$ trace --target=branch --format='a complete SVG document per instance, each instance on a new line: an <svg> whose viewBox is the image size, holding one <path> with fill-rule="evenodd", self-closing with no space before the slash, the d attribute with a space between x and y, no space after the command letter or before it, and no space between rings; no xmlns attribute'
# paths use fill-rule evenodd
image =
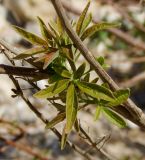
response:
<svg viewBox="0 0 145 160"><path fill-rule="evenodd" d="M18 55L20 52L14 47L13 47L6 42L4 40L0 39L0 45L7 49L7 50L11 52L15 55Z"/></svg>
<svg viewBox="0 0 145 160"><path fill-rule="evenodd" d="M40 72L38 69L25 67L18 67L12 66L1 64L0 65L0 74L4 74L13 75L21 76L36 77L41 77L48 78L49 75L45 73Z"/></svg>
<svg viewBox="0 0 145 160"><path fill-rule="evenodd" d="M66 16L62 5L60 1L61 0L51 0L52 3L58 15L59 16L62 23L67 33L70 37L73 42L83 55L88 62L94 69L96 72L104 82L107 82L113 90L118 90L119 88L118 86L105 71L101 66L95 59L94 57L88 49L82 42L68 21L67 16ZM130 116L127 118L131 121L135 123L143 129L145 129L145 115L142 111L142 110L137 107L129 98L128 100L123 107L125 107L128 112L129 110ZM121 114L124 116L126 113ZM119 112L118 110L117 112Z"/></svg>
<svg viewBox="0 0 145 160"><path fill-rule="evenodd" d="M0 137L0 140L4 142L6 144L16 148L25 152L31 155L36 158L40 159L41 160L51 160L53 159L49 159L41 156L39 152L38 154L38 150L37 153L35 150L35 153L32 149L32 148L24 146L26 145L19 144L11 140L8 140L2 137Z"/></svg>
<svg viewBox="0 0 145 160"><path fill-rule="evenodd" d="M18 81L11 75L9 75L10 80L11 79L15 86L18 92L21 97L25 102L28 106L35 114L44 124L48 124L49 121L48 120L44 118L43 114L37 110L27 98L26 99L21 89ZM68 141L67 140L67 144L73 149L86 159L89 160L91 160L91 158L89 154L84 153L80 147L78 147L70 142ZM0 43L6 50L7 48L7 51L11 52L16 55L19 54L20 51L19 51L12 46L7 43L4 41L0 39ZM51 131L57 136L60 141L61 139L61 135L57 129L53 128L51 128ZM27 80L35 89L40 90L40 88L32 82L31 82L28 80ZM13 59L12 61L8 56L7 54L7 57L11 64L14 65Z"/></svg>

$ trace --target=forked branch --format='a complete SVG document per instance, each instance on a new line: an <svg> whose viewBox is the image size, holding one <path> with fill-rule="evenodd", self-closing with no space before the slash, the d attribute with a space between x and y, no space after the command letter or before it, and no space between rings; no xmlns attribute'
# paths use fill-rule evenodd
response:
<svg viewBox="0 0 145 160"><path fill-rule="evenodd" d="M77 47L83 55L88 62L94 69L96 72L104 82L107 82L113 90L118 90L119 88L118 86L106 72L101 66L95 59L94 57L88 49L82 42L76 33L73 29L71 25L68 20L62 5L60 1L61 0L51 0L52 3L63 25L67 33L73 42ZM120 113L125 117L129 119L131 121L135 123L143 129L145 129L145 115L142 111L142 110L137 107L132 100L128 99L128 101L120 108L114 109L119 113ZM126 116L126 112L129 112L128 116ZM122 108L123 109L123 111L125 106L125 111L122 112Z"/></svg>

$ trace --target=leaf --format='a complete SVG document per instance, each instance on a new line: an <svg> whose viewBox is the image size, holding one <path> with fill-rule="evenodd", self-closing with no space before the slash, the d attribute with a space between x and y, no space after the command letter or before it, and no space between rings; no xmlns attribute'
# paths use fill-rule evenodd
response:
<svg viewBox="0 0 145 160"><path fill-rule="evenodd" d="M86 19L85 17L82 28L82 32L86 29L92 20L92 14L90 12L87 17Z"/></svg>
<svg viewBox="0 0 145 160"><path fill-rule="evenodd" d="M102 110L108 120L119 127L122 128L126 127L127 124L126 123L122 117L121 117L116 113L109 109L105 107L103 107Z"/></svg>
<svg viewBox="0 0 145 160"><path fill-rule="evenodd" d="M47 45L47 42L38 36L23 29L19 27L15 26L13 26L16 31L24 38L30 42L30 43L38 45Z"/></svg>
<svg viewBox="0 0 145 160"><path fill-rule="evenodd" d="M77 115L78 106L78 102L76 93L74 84L70 84L70 86L68 88L66 98L66 124L65 133L69 133L71 131L76 119Z"/></svg>
<svg viewBox="0 0 145 160"><path fill-rule="evenodd" d="M55 96L55 95L60 93L65 89L67 88L69 81L70 80L63 79L65 80L61 80L57 82L56 82L50 86L45 89L43 89L33 95L34 97L39 98L47 98Z"/></svg>
<svg viewBox="0 0 145 160"><path fill-rule="evenodd" d="M67 136L69 135L65 133L66 126L65 126L62 133L61 140L61 149L62 151L65 147L67 140Z"/></svg>
<svg viewBox="0 0 145 160"><path fill-rule="evenodd" d="M69 78L71 77L71 74L65 67L57 66L53 68L57 74L61 75L62 77Z"/></svg>
<svg viewBox="0 0 145 160"><path fill-rule="evenodd" d="M105 61L103 57L101 56L97 58L97 60L101 66L103 65Z"/></svg>
<svg viewBox="0 0 145 160"><path fill-rule="evenodd" d="M90 77L90 73L87 73L84 77L84 81L87 82L89 82Z"/></svg>
<svg viewBox="0 0 145 160"><path fill-rule="evenodd" d="M44 60L43 70L44 69L46 69L50 63L56 59L59 55L59 52L58 51L54 52L50 51L52 52L47 52L46 55L43 56L36 59L34 62L38 62L39 61Z"/></svg>
<svg viewBox="0 0 145 160"><path fill-rule="evenodd" d="M51 40L52 40L53 37L54 39L54 35L52 33L47 27L43 21L40 17L37 17L39 22L42 36L44 37L46 41Z"/></svg>
<svg viewBox="0 0 145 160"><path fill-rule="evenodd" d="M81 77L83 74L85 70L86 64L87 63L82 63L74 74L74 79L78 79L81 78Z"/></svg>
<svg viewBox="0 0 145 160"><path fill-rule="evenodd" d="M102 106L99 106L99 104L96 108L95 116L94 119L95 121L98 120L101 112Z"/></svg>
<svg viewBox="0 0 145 160"><path fill-rule="evenodd" d="M80 128L78 119L76 119L74 126L75 130L79 133L80 132Z"/></svg>
<svg viewBox="0 0 145 160"><path fill-rule="evenodd" d="M55 108L60 112L64 112L65 110L65 106L62 105L62 104L54 102L55 103L52 103Z"/></svg>
<svg viewBox="0 0 145 160"><path fill-rule="evenodd" d="M57 74L53 74L52 76L49 76L48 83L50 83L51 84L55 82L63 79L63 77L61 77L61 76Z"/></svg>
<svg viewBox="0 0 145 160"><path fill-rule="evenodd" d="M108 29L114 27L120 26L120 24L118 23L113 23L101 22L103 23L98 23L93 25L85 30L81 37L81 40L85 40L86 38L91 36L96 32L100 30Z"/></svg>
<svg viewBox="0 0 145 160"><path fill-rule="evenodd" d="M44 53L46 50L46 48L42 47L36 47L31 49L30 49L23 52L13 58L14 59L16 59L17 60L26 58L40 53Z"/></svg>
<svg viewBox="0 0 145 160"><path fill-rule="evenodd" d="M61 54L67 58L72 61L73 59L73 53L71 47L73 45L67 45L66 47L62 47L61 50Z"/></svg>
<svg viewBox="0 0 145 160"><path fill-rule="evenodd" d="M99 77L94 78L91 82L92 83L97 83L99 79Z"/></svg>
<svg viewBox="0 0 145 160"><path fill-rule="evenodd" d="M58 42L59 37L59 33L57 31L55 26L51 26L53 25L49 23L48 24L50 28L53 32L55 35L55 40L57 40Z"/></svg>
<svg viewBox="0 0 145 160"><path fill-rule="evenodd" d="M117 91L114 93L114 95L115 97L113 101L108 103L107 105L108 107L112 107L117 106L125 102L128 98L130 94L130 93L129 89L122 89Z"/></svg>
<svg viewBox="0 0 145 160"><path fill-rule="evenodd" d="M46 69L52 61L53 61L58 57L59 53L60 52L53 52L55 53L48 54L46 58L45 59L43 69Z"/></svg>
<svg viewBox="0 0 145 160"><path fill-rule="evenodd" d="M113 96L112 92L108 89L106 88L93 83L83 82L78 81L77 84L77 85L81 91L93 97L98 99L102 99L108 101L113 101Z"/></svg>
<svg viewBox="0 0 145 160"><path fill-rule="evenodd" d="M57 17L57 27L58 31L60 34L61 35L62 35L64 30L63 31L63 26L59 17Z"/></svg>
<svg viewBox="0 0 145 160"><path fill-rule="evenodd" d="M90 0L81 14L77 23L76 28L76 33L79 35L81 31L81 29L83 25L84 20L87 12L90 5Z"/></svg>
<svg viewBox="0 0 145 160"><path fill-rule="evenodd" d="M57 124L61 122L65 119L65 112L61 113L59 113L56 117L49 122L47 124L45 128L48 129L52 128Z"/></svg>

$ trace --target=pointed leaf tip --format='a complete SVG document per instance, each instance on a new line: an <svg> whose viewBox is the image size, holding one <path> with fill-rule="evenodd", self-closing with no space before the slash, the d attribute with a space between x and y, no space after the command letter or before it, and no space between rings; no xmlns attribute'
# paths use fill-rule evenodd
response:
<svg viewBox="0 0 145 160"><path fill-rule="evenodd" d="M25 39L28 41L33 44L40 45L47 45L47 42L38 36L32 33L27 31L24 29L17 26L13 26L13 27L16 31L17 32Z"/></svg>

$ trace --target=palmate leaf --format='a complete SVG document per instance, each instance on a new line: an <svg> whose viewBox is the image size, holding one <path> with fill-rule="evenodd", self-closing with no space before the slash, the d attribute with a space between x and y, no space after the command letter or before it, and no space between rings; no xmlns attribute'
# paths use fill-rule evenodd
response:
<svg viewBox="0 0 145 160"><path fill-rule="evenodd" d="M53 37L54 39L54 35L53 34L48 28L40 17L37 17L39 22L42 36L44 37L46 41L52 40Z"/></svg>
<svg viewBox="0 0 145 160"><path fill-rule="evenodd" d="M83 81L78 81L77 84L78 88L83 92L95 98L104 100L109 101L113 101L114 97L113 99L113 95L112 92L108 89L102 86L97 85L97 84L85 82Z"/></svg>
<svg viewBox="0 0 145 160"><path fill-rule="evenodd" d="M48 123L47 124L45 128L48 129L52 128L57 124L61 122L65 119L65 112L61 113L60 113L53 119Z"/></svg>
<svg viewBox="0 0 145 160"><path fill-rule="evenodd" d="M130 93L129 89L123 89L116 91L114 94L115 97L113 101L108 103L107 105L108 107L112 107L117 106L125 102L129 97Z"/></svg>
<svg viewBox="0 0 145 160"><path fill-rule="evenodd" d="M112 23L103 22L95 24L88 28L84 31L81 37L81 40L85 40L86 38L91 36L96 32L100 30L108 29L114 27L120 26L120 24L118 23Z"/></svg>
<svg viewBox="0 0 145 160"><path fill-rule="evenodd" d="M23 29L19 27L15 26L12 27L24 38L28 41L33 44L39 45L43 45L47 46L47 42L38 36Z"/></svg>
<svg viewBox="0 0 145 160"><path fill-rule="evenodd" d="M126 123L122 117L121 117L116 113L109 109L105 107L102 107L102 110L107 119L114 124L121 128L122 128L126 127Z"/></svg>
<svg viewBox="0 0 145 160"><path fill-rule="evenodd" d="M90 5L90 0L81 14L77 23L76 28L76 33L79 35L81 31L85 17L86 17L86 14Z"/></svg>
<svg viewBox="0 0 145 160"><path fill-rule="evenodd" d="M78 106L78 102L76 93L74 84L70 84L67 91L66 102L66 124L65 133L69 133L71 131L76 119L77 115Z"/></svg>
<svg viewBox="0 0 145 160"><path fill-rule="evenodd" d="M61 81L56 82L50 86L45 89L43 89L38 92L34 94L34 97L39 98L47 98L55 96L55 95L60 93L67 88L69 81L70 80L65 79L63 80L59 80Z"/></svg>
<svg viewBox="0 0 145 160"><path fill-rule="evenodd" d="M85 70L86 64L87 63L82 63L78 68L76 72L74 74L74 79L79 79L83 74Z"/></svg>

